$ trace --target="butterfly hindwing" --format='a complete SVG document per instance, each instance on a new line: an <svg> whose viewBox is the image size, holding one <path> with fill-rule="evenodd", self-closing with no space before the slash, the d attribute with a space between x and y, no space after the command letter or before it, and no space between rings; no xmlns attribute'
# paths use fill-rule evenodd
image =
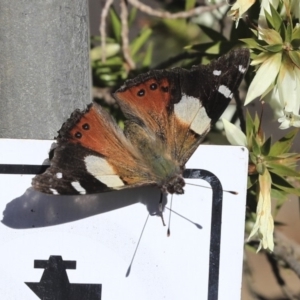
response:
<svg viewBox="0 0 300 300"><path fill-rule="evenodd" d="M114 119L98 104L94 103L88 107L85 111L81 112L77 109L61 128L57 140L58 144L54 151L50 166L45 173L36 176L33 180L33 184L34 188L44 193L59 194L80 194L104 192L114 189L119 189L146 184L154 184L153 177L144 163L139 154L126 139L122 131L117 125Z"/></svg>

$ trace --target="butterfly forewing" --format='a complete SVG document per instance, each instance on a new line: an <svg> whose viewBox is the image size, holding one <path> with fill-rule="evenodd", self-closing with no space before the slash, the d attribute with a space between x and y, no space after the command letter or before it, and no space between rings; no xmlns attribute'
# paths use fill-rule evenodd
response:
<svg viewBox="0 0 300 300"><path fill-rule="evenodd" d="M240 84L247 69L249 61L249 50L239 49L233 51L208 65L194 67L189 71L179 68L168 70L154 70L127 81L114 95L126 118L124 132L119 127L111 116L95 102L82 112L76 110L62 127L57 138L58 145L51 160L51 165L44 174L36 176L33 180L33 187L42 192L54 194L77 194L94 193L117 189L146 185L156 185L164 191L172 193L182 193L183 182L181 176L185 164L201 142L204 137L223 112Z"/></svg>

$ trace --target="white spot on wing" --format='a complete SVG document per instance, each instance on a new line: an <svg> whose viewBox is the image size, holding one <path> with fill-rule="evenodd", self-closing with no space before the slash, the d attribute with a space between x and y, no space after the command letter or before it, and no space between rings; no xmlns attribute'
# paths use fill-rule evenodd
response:
<svg viewBox="0 0 300 300"><path fill-rule="evenodd" d="M84 159L86 166L88 172L93 175L96 179L105 184L109 187L117 187L124 186L124 183L116 173L115 171L109 163L103 158L97 156L91 155L89 155Z"/></svg>
<svg viewBox="0 0 300 300"><path fill-rule="evenodd" d="M56 189L50 188L49 188L51 192L55 195L59 195L59 194Z"/></svg>
<svg viewBox="0 0 300 300"><path fill-rule="evenodd" d="M239 65L239 71L244 74L246 70L245 66L244 68L243 65Z"/></svg>
<svg viewBox="0 0 300 300"><path fill-rule="evenodd" d="M218 76L220 76L222 72L220 71L222 70L214 70L213 73L213 75Z"/></svg>
<svg viewBox="0 0 300 300"><path fill-rule="evenodd" d="M81 194L86 194L86 190L82 187L78 181L73 181L75 182L71 182L71 184L75 189L77 191Z"/></svg>
<svg viewBox="0 0 300 300"><path fill-rule="evenodd" d="M220 85L218 89L218 92L222 94L227 98L231 98L232 96L231 90L227 87L224 85Z"/></svg>
<svg viewBox="0 0 300 300"><path fill-rule="evenodd" d="M64 176L63 175L61 172L57 172L59 173L56 173L56 177L59 179L60 179Z"/></svg>
<svg viewBox="0 0 300 300"><path fill-rule="evenodd" d="M210 128L211 120L208 116L206 112L205 108L201 103L199 99L183 94L180 102L174 105L174 111L176 116L179 120L187 125L192 130L198 134L201 135L205 134Z"/></svg>

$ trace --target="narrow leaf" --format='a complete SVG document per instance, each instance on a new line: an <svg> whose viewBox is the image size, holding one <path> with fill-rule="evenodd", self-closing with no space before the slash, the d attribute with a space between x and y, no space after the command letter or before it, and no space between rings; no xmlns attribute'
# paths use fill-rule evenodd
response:
<svg viewBox="0 0 300 300"><path fill-rule="evenodd" d="M264 156L267 156L269 154L271 147L271 137L269 137L265 142L261 148L261 151Z"/></svg>
<svg viewBox="0 0 300 300"><path fill-rule="evenodd" d="M272 145L269 155L270 156L275 156L275 157L281 154L288 152L293 144L295 138L298 132L298 129L296 128L292 130L286 135Z"/></svg>
<svg viewBox="0 0 300 300"><path fill-rule="evenodd" d="M121 41L121 23L120 19L113 6L112 6L109 11L110 16L111 20L112 29L116 40L120 43Z"/></svg>
<svg viewBox="0 0 300 300"><path fill-rule="evenodd" d="M295 188L289 188L273 183L274 186L278 187L278 188L283 190L285 192L290 195L295 195L299 197L300 195L300 190Z"/></svg>
<svg viewBox="0 0 300 300"><path fill-rule="evenodd" d="M133 7L130 11L128 18L128 23L130 27L136 18L137 12L137 8L135 7Z"/></svg>
<svg viewBox="0 0 300 300"><path fill-rule="evenodd" d="M256 156L261 154L261 149L256 139L257 138L253 136L252 139L252 148L253 152Z"/></svg>
<svg viewBox="0 0 300 300"><path fill-rule="evenodd" d="M195 7L196 1L197 0L186 0L185 5L185 11L187 11Z"/></svg>
<svg viewBox="0 0 300 300"><path fill-rule="evenodd" d="M151 64L152 60L153 46L153 42L149 42L149 44L147 46L146 53L142 63L143 68L144 67L149 67Z"/></svg>
<svg viewBox="0 0 300 300"><path fill-rule="evenodd" d="M247 108L246 115L246 132L247 140L249 140L253 132L253 127L254 125L253 120L250 113L248 109Z"/></svg>
<svg viewBox="0 0 300 300"><path fill-rule="evenodd" d="M288 51L289 56L295 65L299 68L300 68L300 51Z"/></svg>
<svg viewBox="0 0 300 300"><path fill-rule="evenodd" d="M276 31L280 31L279 30L282 24L282 19L280 15L271 3L269 3L271 12L273 27Z"/></svg>
<svg viewBox="0 0 300 300"><path fill-rule="evenodd" d="M149 28L144 28L141 32L139 36L133 40L131 44L130 45L131 54L133 57L148 40L152 32L153 31Z"/></svg>
<svg viewBox="0 0 300 300"><path fill-rule="evenodd" d="M268 45L263 47L265 50L276 53L277 52L282 51L282 49L283 45L281 44L275 44L271 45Z"/></svg>
<svg viewBox="0 0 300 300"><path fill-rule="evenodd" d="M280 176L287 176L299 178L300 177L300 173L294 170L293 169L279 163L269 161L269 162L266 164L269 169L270 167L270 171Z"/></svg>

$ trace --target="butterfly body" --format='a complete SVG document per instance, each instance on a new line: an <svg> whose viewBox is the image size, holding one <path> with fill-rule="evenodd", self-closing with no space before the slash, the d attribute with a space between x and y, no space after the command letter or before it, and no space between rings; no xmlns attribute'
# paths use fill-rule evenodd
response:
<svg viewBox="0 0 300 300"><path fill-rule="evenodd" d="M249 63L249 53L246 49L235 50L206 66L196 66L189 71L179 68L168 70L154 70L128 81L113 94L126 118L124 130L120 129L113 118L99 105L94 103L84 111L76 110L62 127L57 138L58 145L51 160L51 165L44 174L38 175L33 179L33 187L42 192L56 194L75 194L96 193L105 191L145 185L156 185L164 192L182 194L184 185L182 174L186 162L197 148L214 123L218 120L230 101L233 93L237 90Z"/></svg>

